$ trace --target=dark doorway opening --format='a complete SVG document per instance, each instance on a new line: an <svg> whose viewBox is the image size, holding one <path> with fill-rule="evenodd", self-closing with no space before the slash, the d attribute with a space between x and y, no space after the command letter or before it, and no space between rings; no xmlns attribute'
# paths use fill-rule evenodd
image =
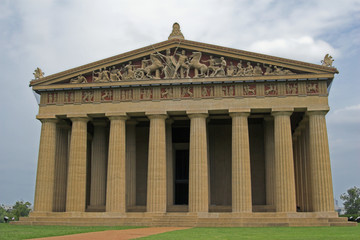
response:
<svg viewBox="0 0 360 240"><path fill-rule="evenodd" d="M178 205L187 205L188 203L189 181L189 150L176 150L175 155L175 204Z"/></svg>

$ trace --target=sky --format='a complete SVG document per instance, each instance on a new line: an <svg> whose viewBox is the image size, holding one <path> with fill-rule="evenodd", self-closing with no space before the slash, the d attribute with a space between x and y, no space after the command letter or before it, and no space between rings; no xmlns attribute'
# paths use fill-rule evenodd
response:
<svg viewBox="0 0 360 240"><path fill-rule="evenodd" d="M36 67L40 67L44 71L46 76L62 71L166 40L174 22L178 22L186 39L196 41L318 64L328 52L335 60L333 64L339 71L332 84L329 98L330 112L326 115L327 122L334 192L334 198L339 200L339 196L349 188L355 186L360 187L359 171L360 167L360 80L357 74L360 67L360 0L319 0L315 1L271 0L244 1L240 0L175 0L151 0L124 1L114 0L0 0L0 85L0 204L13 204L19 200L29 201L33 203L41 123L35 118L38 110L37 102L29 85Z"/></svg>

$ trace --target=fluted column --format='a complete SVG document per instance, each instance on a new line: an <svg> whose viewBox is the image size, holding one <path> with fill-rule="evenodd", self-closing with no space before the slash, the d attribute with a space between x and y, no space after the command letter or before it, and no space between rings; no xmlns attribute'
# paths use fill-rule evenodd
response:
<svg viewBox="0 0 360 240"><path fill-rule="evenodd" d="M333 194L332 181L330 161L329 152L328 140L325 116L328 111L308 111L309 120L310 162L311 166L312 184L312 205L314 212L333 212L334 210Z"/></svg>
<svg viewBox="0 0 360 240"><path fill-rule="evenodd" d="M91 173L90 196L90 206L105 206L106 196L106 176L107 168L106 170L107 152L107 142L105 129L106 123L105 121L93 121L94 129L91 151Z"/></svg>
<svg viewBox="0 0 360 240"><path fill-rule="evenodd" d="M312 197L312 189L311 191L312 184L311 167L310 163L309 144L309 125L308 118L304 118L303 122L303 126L302 133L300 139L301 145L300 143L301 148L302 166L303 171L302 175L303 183L303 195L304 211L308 212L312 211L312 201L311 203Z"/></svg>
<svg viewBox="0 0 360 240"><path fill-rule="evenodd" d="M41 134L38 161L36 183L34 203L34 211L40 212L41 211L49 212L53 211L53 204L54 182L55 161L56 141L56 125L57 121L54 117L54 119L40 119L41 123L42 121Z"/></svg>
<svg viewBox="0 0 360 240"><path fill-rule="evenodd" d="M68 168L67 194L66 203L66 212L84 212L86 205L86 178L87 150L87 123L90 119L86 117L72 117L68 116L72 122L72 129L70 145L70 150Z"/></svg>
<svg viewBox="0 0 360 240"><path fill-rule="evenodd" d="M232 212L252 212L251 180L250 161L250 152L249 139L248 120L249 112L235 112L229 114L232 118Z"/></svg>
<svg viewBox="0 0 360 240"><path fill-rule="evenodd" d="M110 120L110 132L109 141L107 180L106 205L106 212L113 212L126 213L126 146L126 120L127 118L125 114L120 114L109 116L107 115Z"/></svg>
<svg viewBox="0 0 360 240"><path fill-rule="evenodd" d="M69 134L70 126L65 123L60 123L62 124L58 124L57 130L56 147L55 170L54 196L54 205L53 210L56 212L63 212L66 210L66 206L67 174L68 161L69 153L69 143L68 138Z"/></svg>
<svg viewBox="0 0 360 240"><path fill-rule="evenodd" d="M190 126L190 143L189 176L189 212L208 212L209 206L209 187L208 168L209 170L208 161L207 138L206 119L209 114L201 113L187 113L191 121Z"/></svg>
<svg viewBox="0 0 360 240"><path fill-rule="evenodd" d="M276 192L275 192L276 210L278 212L295 212L296 210L295 188L294 169L293 155L292 142L291 130L290 117L293 112L287 111L272 112L272 114L274 117L274 128L275 150L275 169L276 175L275 180Z"/></svg>
<svg viewBox="0 0 360 240"><path fill-rule="evenodd" d="M265 119L264 117L265 125L264 135L265 143L265 163L266 183L266 204L269 205L275 205L275 168L274 135L274 119L271 117L266 117Z"/></svg>
<svg viewBox="0 0 360 240"><path fill-rule="evenodd" d="M175 120L170 119L166 121L166 151L167 171L167 205L173 205L174 203L174 176L173 157L172 136L172 125L174 121Z"/></svg>
<svg viewBox="0 0 360 240"><path fill-rule="evenodd" d="M146 114L150 120L149 147L148 156L148 165L147 198L147 212L165 213L167 205L166 170L166 139L165 120L168 116L165 114Z"/></svg>
<svg viewBox="0 0 360 240"><path fill-rule="evenodd" d="M127 202L127 206L135 206L136 204L136 126L137 122L133 120L128 120L126 126L126 182Z"/></svg>

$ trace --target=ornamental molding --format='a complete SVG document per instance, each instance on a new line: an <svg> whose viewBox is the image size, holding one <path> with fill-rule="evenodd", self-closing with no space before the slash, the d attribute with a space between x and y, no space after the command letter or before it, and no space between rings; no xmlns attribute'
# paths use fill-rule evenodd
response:
<svg viewBox="0 0 360 240"><path fill-rule="evenodd" d="M41 106L52 105L84 104L99 103L134 102L150 101L185 100L214 99L239 98L244 98L283 97L320 96L327 96L327 81L287 81L285 82L257 82L206 84L173 85L163 86L143 86L118 88L70 90L41 92Z"/></svg>

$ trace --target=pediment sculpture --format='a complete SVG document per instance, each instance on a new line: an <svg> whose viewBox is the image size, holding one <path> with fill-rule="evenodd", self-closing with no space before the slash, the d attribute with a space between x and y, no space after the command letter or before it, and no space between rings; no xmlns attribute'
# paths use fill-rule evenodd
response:
<svg viewBox="0 0 360 240"><path fill-rule="evenodd" d="M38 66L34 71L33 76L34 74L35 80L37 80L43 78L45 74Z"/></svg>
<svg viewBox="0 0 360 240"><path fill-rule="evenodd" d="M137 59L121 64L94 70L91 74L79 75L77 77L70 79L70 83L91 83L114 82L129 80L167 79L192 78L227 77L242 77L268 75L286 75L297 74L289 70L282 67L268 64L246 61L235 59L228 59L222 56L216 56L205 54L199 51L188 52L184 49L179 50L177 49L168 49L163 52L158 52L152 53L147 57L141 59Z"/></svg>
<svg viewBox="0 0 360 240"><path fill-rule="evenodd" d="M328 54L327 53L322 61L321 59L322 66L331 67L333 67L332 64L334 61L334 59Z"/></svg>

